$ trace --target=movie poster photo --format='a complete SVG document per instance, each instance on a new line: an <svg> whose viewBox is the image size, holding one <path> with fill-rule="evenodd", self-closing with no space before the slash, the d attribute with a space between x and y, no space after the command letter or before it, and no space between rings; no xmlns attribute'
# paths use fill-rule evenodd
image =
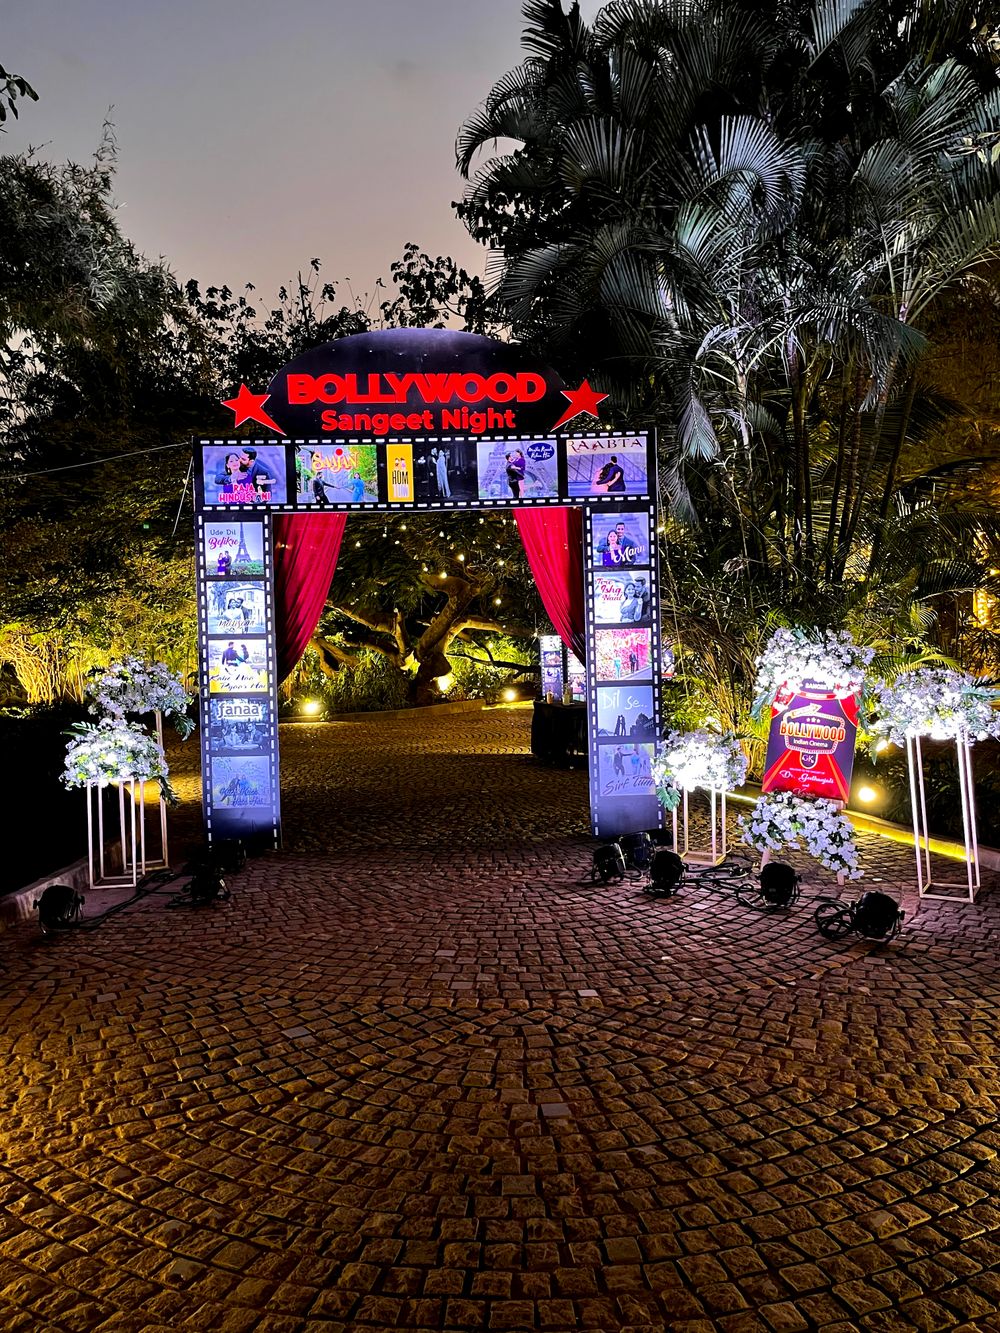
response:
<svg viewBox="0 0 1000 1333"><path fill-rule="evenodd" d="M647 741L655 737L655 729L652 686L629 686L620 687L602 686L596 690L597 722L598 736Z"/></svg>
<svg viewBox="0 0 1000 1333"><path fill-rule="evenodd" d="M651 633L650 628L613 628L595 630L596 678L601 681L652 682Z"/></svg>
<svg viewBox="0 0 1000 1333"><path fill-rule="evenodd" d="M286 455L283 445L243 445L230 442L225 444L204 446L203 469L205 503L237 506L247 504L282 504L287 502Z"/></svg>
<svg viewBox="0 0 1000 1333"><path fill-rule="evenodd" d="M268 690L268 676L266 664L267 639L234 637L208 640L209 672L209 694L230 693L262 693Z"/></svg>
<svg viewBox="0 0 1000 1333"><path fill-rule="evenodd" d="M478 499L476 442L469 440L442 440L426 442L414 445L414 481L416 498L419 503L441 503L451 501L472 501Z"/></svg>
<svg viewBox="0 0 1000 1333"><path fill-rule="evenodd" d="M648 495L647 446L643 437L624 436L614 438L598 437L567 440L567 470L568 494L573 497L608 495Z"/></svg>
<svg viewBox="0 0 1000 1333"><path fill-rule="evenodd" d="M389 443L385 448L387 495L388 502L392 504L412 504L415 498L414 469L414 449L412 443Z"/></svg>
<svg viewBox="0 0 1000 1333"><path fill-rule="evenodd" d="M558 494L558 465L554 440L540 440L530 441L504 440L492 442L480 442L478 446L479 478L479 498L484 499L500 499L513 502L526 499L555 498Z"/></svg>
<svg viewBox="0 0 1000 1333"><path fill-rule="evenodd" d="M595 513L593 520L593 564L602 568L627 568L633 566L648 566L650 562L650 524L648 512L643 511L615 513Z"/></svg>
<svg viewBox="0 0 1000 1333"><path fill-rule="evenodd" d="M210 583L206 586L207 608L207 633L215 635L247 635L264 633L266 629L266 612L265 589L262 580L233 580L224 582L218 581Z"/></svg>
<svg viewBox="0 0 1000 1333"><path fill-rule="evenodd" d="M602 796L637 796L653 794L652 763L654 755L654 743L623 740L619 742L603 741L598 747L598 779Z"/></svg>
<svg viewBox="0 0 1000 1333"><path fill-rule="evenodd" d="M328 506L372 503L378 501L377 447L373 444L323 444L297 447L295 463L297 498L300 504L323 508Z"/></svg>
<svg viewBox="0 0 1000 1333"><path fill-rule="evenodd" d="M593 576L595 623L605 625L649 625L651 621L651 598L648 573L615 573L595 572Z"/></svg>
<svg viewBox="0 0 1000 1333"><path fill-rule="evenodd" d="M542 691L543 695L553 694L557 700L562 698L564 683L562 642L558 635L540 635L539 641Z"/></svg>
<svg viewBox="0 0 1000 1333"><path fill-rule="evenodd" d="M586 666L571 652L567 653L567 679L573 699L577 701L586 701Z"/></svg>
<svg viewBox="0 0 1000 1333"><path fill-rule="evenodd" d="M271 701L267 698L210 698L209 703L209 747L213 755L227 753L265 755L270 752Z"/></svg>
<svg viewBox="0 0 1000 1333"><path fill-rule="evenodd" d="M265 571L263 537L263 526L260 522L248 521L205 521L203 529L203 540L206 571L209 577L244 578L263 575Z"/></svg>
<svg viewBox="0 0 1000 1333"><path fill-rule="evenodd" d="M259 807L269 807L272 803L269 759L249 756L215 756L212 761L211 793L213 806L218 809L245 809Z"/></svg>

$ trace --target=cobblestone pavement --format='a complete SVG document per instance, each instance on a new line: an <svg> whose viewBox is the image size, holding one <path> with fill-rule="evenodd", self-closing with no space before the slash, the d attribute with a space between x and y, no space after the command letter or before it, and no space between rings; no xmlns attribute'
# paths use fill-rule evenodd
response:
<svg viewBox="0 0 1000 1333"><path fill-rule="evenodd" d="M194 911L149 896L92 930L43 944L30 926L1 936L0 1329L12 1330L504 1330L796 1331L1000 1329L1000 1130L997 1125L1000 897L994 885L975 906L911 904L903 937L891 947L823 941L813 926L809 900L832 883L812 870L803 900L787 919L764 916L698 888L661 903L646 900L635 885L591 885L583 774L539 769L526 756L527 714L501 711L283 729L287 852L249 862L228 905ZM891 884L911 876L906 849L865 837L866 865Z"/></svg>

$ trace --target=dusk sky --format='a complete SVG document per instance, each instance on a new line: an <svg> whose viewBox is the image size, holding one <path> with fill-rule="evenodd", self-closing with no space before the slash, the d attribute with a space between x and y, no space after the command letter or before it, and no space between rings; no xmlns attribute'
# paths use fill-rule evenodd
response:
<svg viewBox="0 0 1000 1333"><path fill-rule="evenodd" d="M497 78L520 60L520 0L176 0L161 4L130 0L35 0L7 10L0 33L0 64L30 80L40 97L38 104L26 102L0 143L2 153L40 145L46 158L86 160L94 152L109 105L120 145L116 192L123 229L150 259L163 255L178 278L240 287L252 280L265 301L315 255L322 259L325 280L350 279L358 296L370 289L410 239L432 254L449 253L475 272L483 272L485 253L471 241L449 206L463 188L454 166L455 131Z"/></svg>

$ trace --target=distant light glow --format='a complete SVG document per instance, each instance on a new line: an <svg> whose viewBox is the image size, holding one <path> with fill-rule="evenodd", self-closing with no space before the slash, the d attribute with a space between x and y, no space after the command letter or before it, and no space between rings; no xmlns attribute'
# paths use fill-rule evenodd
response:
<svg viewBox="0 0 1000 1333"><path fill-rule="evenodd" d="M507 702L515 702L517 699L517 691L512 688L506 688L503 693L503 699Z"/></svg>
<svg viewBox="0 0 1000 1333"><path fill-rule="evenodd" d="M879 799L880 793L878 789L869 785L863 785L858 788L857 795L859 800L867 804L871 804Z"/></svg>
<svg viewBox="0 0 1000 1333"><path fill-rule="evenodd" d="M315 699L308 699L303 702L302 707L303 713L311 716L319 714L322 710L323 706L322 701Z"/></svg>

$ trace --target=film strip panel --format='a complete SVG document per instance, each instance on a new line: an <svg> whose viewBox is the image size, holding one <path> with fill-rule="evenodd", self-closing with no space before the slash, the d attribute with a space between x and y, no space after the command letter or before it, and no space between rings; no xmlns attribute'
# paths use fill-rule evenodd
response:
<svg viewBox="0 0 1000 1333"><path fill-rule="evenodd" d="M202 511L262 510L287 512L329 510L334 512L514 508L578 503L613 504L625 496L645 499L651 494L647 434L595 434L574 436L445 436L422 439L203 440L196 482L199 506Z"/></svg>
<svg viewBox="0 0 1000 1333"><path fill-rule="evenodd" d="M651 770L657 740L661 733L661 680L664 667L660 630L660 594L658 577L655 504L621 502L611 511L588 506L584 518L584 562L587 657L587 698L590 745L590 784L592 831L602 839L661 827L663 811L656 796Z"/></svg>
<svg viewBox="0 0 1000 1333"><path fill-rule="evenodd" d="M199 514L196 520L202 771L204 815L209 843L238 839L256 849L278 846L280 822L272 536L270 515L261 511Z"/></svg>

